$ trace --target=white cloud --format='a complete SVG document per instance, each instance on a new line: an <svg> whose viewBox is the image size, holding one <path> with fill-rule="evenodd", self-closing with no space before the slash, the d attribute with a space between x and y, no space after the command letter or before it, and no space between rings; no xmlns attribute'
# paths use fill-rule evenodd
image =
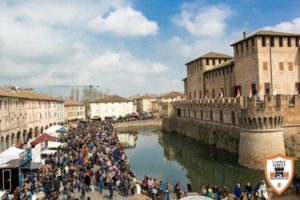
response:
<svg viewBox="0 0 300 200"><path fill-rule="evenodd" d="M224 33L226 26L226 21L232 12L229 6L225 4L209 5L211 6L200 7L195 4L184 4L180 13L173 17L173 22L178 25L185 28L189 33L196 36L205 37L213 37L222 35Z"/></svg>
<svg viewBox="0 0 300 200"><path fill-rule="evenodd" d="M273 26L267 26L262 29L271 30L287 32L291 32L298 33L300 32L300 17L293 19L290 21L288 21L282 22Z"/></svg>
<svg viewBox="0 0 300 200"><path fill-rule="evenodd" d="M122 52L118 53L112 52L107 52L101 55L97 56L96 56L91 60L87 66L90 69L97 72L116 72L132 74L157 74L162 73L168 70L168 67L160 63L153 62L145 60L141 60L137 59L132 55L128 53Z"/></svg>
<svg viewBox="0 0 300 200"><path fill-rule="evenodd" d="M195 58L212 51L232 55L232 47L229 45L232 44L239 36L239 32L235 32L235 33L228 35L225 37L220 37L208 39L206 38L197 38L199 39L191 38L183 38L176 36L169 39L167 44L165 48L167 48L171 50L175 53L181 56L183 56L187 59L185 61Z"/></svg>
<svg viewBox="0 0 300 200"><path fill-rule="evenodd" d="M140 12L133 9L130 5L130 0L84 0L72 0L68 1L54 0L43 1L35 0L20 1L0 0L0 75L1 85L17 85L21 87L34 87L57 84L97 84L121 94L143 93L150 90L159 91L169 87L158 80L158 75L169 76L168 67L157 60L145 59L141 56L135 55L128 50L126 38L122 37L122 41L118 40L119 32L115 36L118 43L112 41L106 42L106 36L92 33L88 24L91 20L100 15L104 20L113 19L116 14L122 18L124 24L121 28L130 35L144 36L157 33L159 28L156 22L150 21Z"/></svg>
<svg viewBox="0 0 300 200"><path fill-rule="evenodd" d="M124 36L142 36L153 35L157 34L159 28L156 22L150 21L140 12L135 10L128 6L127 7L123 7L116 10L110 12L106 17L104 16L96 17L95 19L91 20L89 24L92 29L96 31L103 32L112 32Z"/></svg>

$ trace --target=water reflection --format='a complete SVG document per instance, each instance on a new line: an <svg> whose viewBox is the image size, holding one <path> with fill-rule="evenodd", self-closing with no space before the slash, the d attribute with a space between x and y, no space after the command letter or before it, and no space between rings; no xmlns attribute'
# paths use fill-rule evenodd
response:
<svg viewBox="0 0 300 200"><path fill-rule="evenodd" d="M186 169L188 177L192 183L194 189L198 189L201 184L209 184L226 185L233 189L234 185L238 182L243 185L250 181L253 185L259 182L263 179L263 171L251 170L237 166L237 156L228 152L216 149L215 147L202 143L197 142L187 137L173 133L159 133L159 142L164 148L164 156L170 160L175 160Z"/></svg>
<svg viewBox="0 0 300 200"><path fill-rule="evenodd" d="M124 148L130 148L135 147L136 142L137 138L137 135L136 134L128 133L118 133L118 138L120 142Z"/></svg>
<svg viewBox="0 0 300 200"><path fill-rule="evenodd" d="M216 184L220 186L227 185L232 190L237 182L241 183L242 187L249 181L253 186L264 179L263 171L246 169L237 165L237 156L228 152L216 149L215 147L202 143L197 142L189 138L182 135L173 133L153 132L159 128L151 128L140 128L136 130L138 133L138 137L135 148L126 149L126 154L130 160L131 166L136 173L137 179L141 180L144 175L170 181L173 186L176 182L180 182L183 188L185 187L188 182L191 182L194 190L198 191L201 184ZM296 171L299 165L297 162Z"/></svg>

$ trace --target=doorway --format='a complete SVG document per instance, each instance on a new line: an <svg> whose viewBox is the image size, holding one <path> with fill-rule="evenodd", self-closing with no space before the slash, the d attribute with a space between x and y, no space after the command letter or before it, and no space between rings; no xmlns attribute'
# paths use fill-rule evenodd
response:
<svg viewBox="0 0 300 200"><path fill-rule="evenodd" d="M2 174L3 187L2 190L5 191L10 191L11 189L11 170L7 169L8 170L4 170L3 169Z"/></svg>

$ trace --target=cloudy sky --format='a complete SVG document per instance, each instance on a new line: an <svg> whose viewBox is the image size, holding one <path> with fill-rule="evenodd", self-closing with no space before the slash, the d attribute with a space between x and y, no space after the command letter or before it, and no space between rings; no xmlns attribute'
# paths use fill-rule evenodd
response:
<svg viewBox="0 0 300 200"><path fill-rule="evenodd" d="M185 63L191 59L210 51L215 51L232 55L231 43L241 38L243 30L252 33L259 29L266 28L300 33L300 0L225 0L221 1L211 0L70 0L0 0L0 86L15 85L22 87L33 87L40 91L60 95L67 90L44 87L48 85L86 85L93 84L100 85L103 90L108 89L112 93L127 96L146 93L162 93L172 90L183 91L182 78L186 77Z"/></svg>

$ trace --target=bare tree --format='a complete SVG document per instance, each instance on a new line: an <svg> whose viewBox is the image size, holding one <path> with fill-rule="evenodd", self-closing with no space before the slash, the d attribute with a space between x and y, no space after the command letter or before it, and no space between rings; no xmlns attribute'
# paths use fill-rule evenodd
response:
<svg viewBox="0 0 300 200"><path fill-rule="evenodd" d="M84 88L82 91L82 99L85 103L86 102L90 101L90 92L88 88Z"/></svg>
<svg viewBox="0 0 300 200"><path fill-rule="evenodd" d="M72 87L70 91L70 97L69 97L71 100L75 100L75 88Z"/></svg>
<svg viewBox="0 0 300 200"><path fill-rule="evenodd" d="M75 91L76 95L75 93L76 97L76 101L79 101L80 99L80 89L78 88L76 88L76 93Z"/></svg>

